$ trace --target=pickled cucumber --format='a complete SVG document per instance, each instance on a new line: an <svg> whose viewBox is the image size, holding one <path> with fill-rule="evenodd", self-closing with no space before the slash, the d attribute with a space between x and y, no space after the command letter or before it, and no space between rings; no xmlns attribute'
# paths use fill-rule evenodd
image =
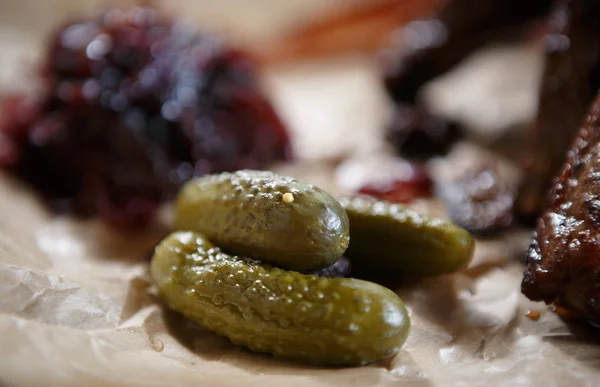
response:
<svg viewBox="0 0 600 387"><path fill-rule="evenodd" d="M254 351L271 353L278 357L325 365L360 365L394 355L404 343L410 330L410 321L404 305L397 295L388 289L372 283L355 279L324 278L276 268L251 259L235 257L224 253L199 234L189 231L179 231L167 237L156 248L151 265L151 272L161 294L169 306L204 327L229 338L233 343L243 345Z"/></svg>
<svg viewBox="0 0 600 387"><path fill-rule="evenodd" d="M389 203L366 197L343 198L339 201L345 208L350 220L350 245L345 255L355 264L365 267L387 271L394 270L421 275L435 275L453 272L465 267L470 263L474 249L474 240L467 231L449 221L435 218L415 211L401 205Z"/></svg>
<svg viewBox="0 0 600 387"><path fill-rule="evenodd" d="M280 176L270 172L245 170L232 173L226 173L198 178L186 183L179 194L176 203L175 225L177 229L196 231L205 235L218 246L231 253L252 257L289 269L307 271L330 266L341 256L348 246L349 236L348 218L344 210L336 200L324 191L312 185L303 183L290 177Z"/></svg>

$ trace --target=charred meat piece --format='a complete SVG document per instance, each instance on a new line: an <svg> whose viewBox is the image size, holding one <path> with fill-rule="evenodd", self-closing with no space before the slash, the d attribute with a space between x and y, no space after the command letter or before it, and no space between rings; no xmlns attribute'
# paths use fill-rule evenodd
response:
<svg viewBox="0 0 600 387"><path fill-rule="evenodd" d="M474 233L487 234L500 231L510 226L513 221L513 207L514 195L508 188L498 172L497 165L490 160L481 166L447 182L440 183L436 190L438 195L446 204L450 217L455 223Z"/></svg>
<svg viewBox="0 0 600 387"><path fill-rule="evenodd" d="M259 91L253 63L245 54L226 45L216 35L204 34L164 18L149 7L137 7L130 12L110 11L95 18L66 24L52 36L40 76L41 90L32 98L14 97L3 102L0 124L0 165L31 184L46 198L79 215L97 215L111 224L124 227L144 226L151 221L158 206L172 197L182 182L195 175L246 168L259 169L289 156L289 141L287 132L268 101Z"/></svg>
<svg viewBox="0 0 600 387"><path fill-rule="evenodd" d="M455 124L446 122L423 109L415 107L418 92L425 83L451 69L468 55L489 42L519 36L533 19L547 14L552 0L531 0L524 2L517 0L454 0L448 2L435 17L425 20L415 20L399 30L394 46L381 54L385 86L389 95L398 104L395 117L388 129L388 139L400 154L412 157L430 157L445 153L460 134Z"/></svg>
<svg viewBox="0 0 600 387"><path fill-rule="evenodd" d="M600 87L600 2L593 0L574 0L558 4L550 19L550 25L553 32L546 37L547 61L540 97L538 116L532 132L530 150L524 163L526 167L526 174L516 202L516 210L521 216L532 218L540 213L544 205L554 177L558 174L565 159L566 152L583 120L586 112L595 94Z"/></svg>
<svg viewBox="0 0 600 387"><path fill-rule="evenodd" d="M593 322L600 323L600 95L591 108L567 155L567 160L550 194L548 207L538 222L533 241L528 251L526 269L522 285L522 292L532 300L553 303L573 311Z"/></svg>
<svg viewBox="0 0 600 387"><path fill-rule="evenodd" d="M395 46L383 54L384 82L389 94L395 101L414 103L419 90L424 83L452 68L465 57L491 40L505 37L507 33L520 30L524 25L537 17L544 16L549 10L553 0L530 0L526 1L514 0L454 0L448 2L436 16L430 19L413 21L399 31L399 38Z"/></svg>

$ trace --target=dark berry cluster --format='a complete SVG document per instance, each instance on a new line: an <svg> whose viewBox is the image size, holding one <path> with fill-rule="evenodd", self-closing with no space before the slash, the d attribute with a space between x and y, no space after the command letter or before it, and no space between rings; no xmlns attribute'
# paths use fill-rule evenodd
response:
<svg viewBox="0 0 600 387"><path fill-rule="evenodd" d="M477 168L469 171L448 182L440 183L438 189L438 194L446 203L450 216L454 222L472 232L482 234L500 231L512 225L513 221L513 212L514 194L506 185L504 181L500 176L496 163L489 161Z"/></svg>
<svg viewBox="0 0 600 387"><path fill-rule="evenodd" d="M112 224L124 227L139 227L151 221L158 206L172 197L181 183L195 175L246 168L264 168L272 162L289 158L289 140L287 132L267 99L258 91L254 65L245 54L226 45L216 36L202 33L166 19L148 7L138 7L129 12L110 11L92 19L66 24L52 36L40 73L40 88L34 96L6 98L2 105L0 128L0 166L29 182L53 203L81 215L97 215Z"/></svg>
<svg viewBox="0 0 600 387"><path fill-rule="evenodd" d="M394 109L394 115L391 123L388 128L387 137L388 141L392 144L397 152L406 157L416 159L426 159L445 154L449 151L456 141L460 139L462 135L458 127L455 123L447 122L423 109L409 105L398 104Z"/></svg>
<svg viewBox="0 0 600 387"><path fill-rule="evenodd" d="M414 163L404 162L410 172L395 176L391 175L389 180L380 182L368 183L359 189L358 193L372 196L385 201L396 203L409 203L415 199L432 196L432 181L427 171L423 166Z"/></svg>

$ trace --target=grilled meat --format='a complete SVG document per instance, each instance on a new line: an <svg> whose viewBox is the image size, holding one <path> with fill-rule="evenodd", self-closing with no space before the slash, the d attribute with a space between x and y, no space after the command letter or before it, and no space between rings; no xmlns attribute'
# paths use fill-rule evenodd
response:
<svg viewBox="0 0 600 387"><path fill-rule="evenodd" d="M600 94L588 114L567 155L567 160L550 194L548 207L538 222L533 241L527 253L527 265L521 291L532 300L553 303L571 310L592 321L600 323Z"/></svg>

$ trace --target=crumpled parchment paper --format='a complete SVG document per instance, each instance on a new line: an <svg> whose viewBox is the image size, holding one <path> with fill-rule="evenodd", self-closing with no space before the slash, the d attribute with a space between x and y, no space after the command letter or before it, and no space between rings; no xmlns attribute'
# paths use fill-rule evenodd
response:
<svg viewBox="0 0 600 387"><path fill-rule="evenodd" d="M518 292L523 265L517 260L528 241L528 231L514 232L501 239L478 242L474 263L463 273L402 284L396 289L410 310L413 326L408 342L396 357L362 368L319 368L278 360L266 355L252 353L194 325L177 314L164 309L154 290L144 258L166 230L158 229L145 235L118 235L93 221L79 222L71 219L51 217L27 189L3 176L0 183L0 280L0 379L6 386L88 386L101 385L124 386L243 386L259 384L263 386L319 386L466 385L594 385L599 374L600 352L597 333L583 324L567 325L542 305L529 302ZM542 317L536 322L524 316L528 310L540 311Z"/></svg>
<svg viewBox="0 0 600 387"><path fill-rule="evenodd" d="M600 375L600 333L586 324L563 321L543 304L533 303L520 294L523 255L530 238L530 230L516 230L494 239L478 240L474 263L463 273L417 281L404 281L396 289L410 310L413 326L409 340L397 356L379 363L357 368L321 368L277 360L267 355L251 353L165 309L156 295L145 259L168 229L158 226L145 233L129 235L108 230L96 222L51 216L29 189L6 175L0 175L0 385L13 386L297 386L517 386L521 385L568 386L596 385ZM299 163L276 168L280 171L304 178L336 194L344 191L344 183L335 169L342 157L352 156L356 160L382 157L386 150L380 133L389 111L370 62L364 58L341 58L332 62L265 71L265 83L279 111L292 129ZM502 90L510 90L506 98L530 99L536 75L520 90L507 74L504 81L487 82L494 97L492 111L498 111ZM460 167L463 156L480 152L474 145L460 144L447 161L437 161L432 168L437 174ZM481 78L472 77L459 87L454 77L450 85L467 94L470 84L481 94ZM438 202L417 201L414 207L443 216L445 212ZM479 126L486 115L485 104L479 103L475 112ZM537 322L525 316L529 310L541 313ZM478 72L479 77L503 75ZM532 112L518 112L528 118Z"/></svg>

